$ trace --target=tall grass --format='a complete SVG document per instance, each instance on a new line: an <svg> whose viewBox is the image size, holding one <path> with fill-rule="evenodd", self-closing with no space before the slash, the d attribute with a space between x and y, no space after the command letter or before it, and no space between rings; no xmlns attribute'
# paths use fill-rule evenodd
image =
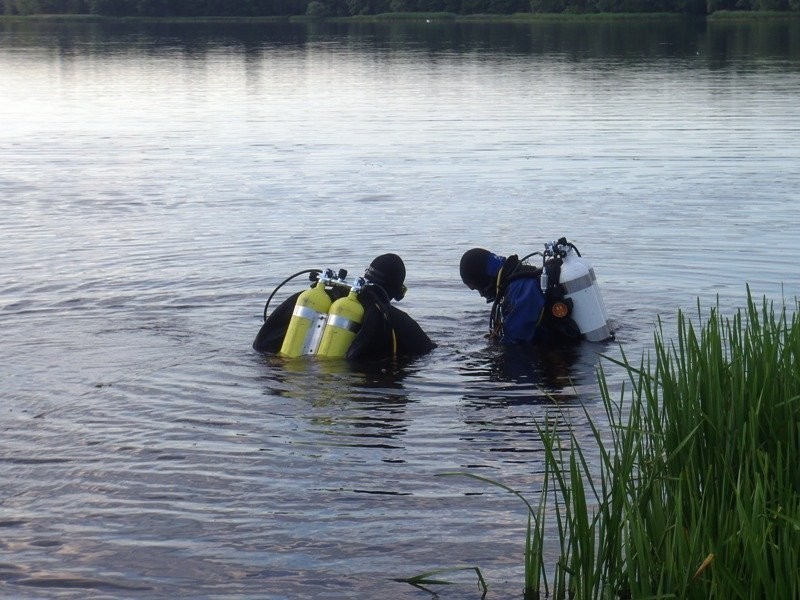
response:
<svg viewBox="0 0 800 600"><path fill-rule="evenodd" d="M698 326L679 312L676 337L667 339L660 321L654 337L654 350L634 365L625 357L609 360L623 368L628 376L617 401L613 399L602 367L598 376L608 424L590 422L595 448L581 448L574 433L565 435L563 427L540 428L550 480L544 487L536 510L528 503L525 598L548 597L586 599L800 598L800 325L797 299L791 316L784 305L778 311L766 300L754 301L748 288L747 307L726 320L715 307L704 320L698 303ZM542 552L551 529L557 530L559 547L555 564L545 566ZM544 518L555 519L554 527L544 527ZM518 492L496 482L485 480L521 496Z"/></svg>
<svg viewBox="0 0 800 600"><path fill-rule="evenodd" d="M790 317L784 304L778 312L765 298L759 305L748 292L747 307L728 320L721 317L717 306L704 321L698 304L699 329L680 312L675 341L668 340L659 321L652 353L635 366L624 357L614 361L628 372L629 392L623 389L617 402L613 400L601 367L599 380L610 428L591 425L599 454L599 469L590 463L573 435L565 452L555 431L541 431L556 490L556 513L561 549L554 579L555 597L598 598L800 598L800 324L797 307Z"/></svg>

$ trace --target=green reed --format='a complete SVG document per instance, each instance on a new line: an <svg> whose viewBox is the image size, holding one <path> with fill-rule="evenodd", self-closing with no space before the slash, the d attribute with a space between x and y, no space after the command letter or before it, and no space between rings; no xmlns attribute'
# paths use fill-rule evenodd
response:
<svg viewBox="0 0 800 600"><path fill-rule="evenodd" d="M598 379L610 428L591 427L599 453L599 475L572 434L565 452L555 431L542 431L547 457L556 478L558 531L562 546L554 580L555 597L618 598L800 597L800 402L800 325L797 307L790 318L784 305L778 312L765 298L759 306L748 291L747 308L724 320L716 307L704 321L698 303L699 328L679 312L676 340L668 341L659 321L652 352L636 366L625 358L611 361L623 367L628 375L629 393L623 388L618 402L613 401L602 368Z"/></svg>
<svg viewBox="0 0 800 600"><path fill-rule="evenodd" d="M625 369L626 383L614 401L601 365L598 378L608 423L598 424L590 419L592 449L581 447L574 433L556 425L538 429L545 448L547 478L536 509L518 492L497 482L467 474L512 492L524 500L528 510L525 561L524 597L595 599L630 598L800 598L800 436L800 301L790 316L784 304L777 312L771 303L754 301L748 288L747 307L726 320L715 307L704 319L698 302L698 327L679 312L676 339L667 339L660 321L654 337L654 350L634 365L625 357L607 360ZM545 565L543 549L551 546L548 531L557 530L558 557L553 565ZM545 528L545 519L554 519L554 525Z"/></svg>
<svg viewBox="0 0 800 600"><path fill-rule="evenodd" d="M652 352L636 366L625 358L611 361L626 369L630 392L623 389L617 402L612 399L602 368L598 379L610 428L590 424L599 453L599 475L572 434L565 452L555 431L541 431L557 488L556 510L561 549L554 580L555 597L614 598L800 597L800 420L800 325L797 307L790 318L785 305L778 311L764 299L759 306L748 291L747 308L724 320L716 307L704 321L698 303L699 328L679 312L676 340L668 341L659 321Z"/></svg>

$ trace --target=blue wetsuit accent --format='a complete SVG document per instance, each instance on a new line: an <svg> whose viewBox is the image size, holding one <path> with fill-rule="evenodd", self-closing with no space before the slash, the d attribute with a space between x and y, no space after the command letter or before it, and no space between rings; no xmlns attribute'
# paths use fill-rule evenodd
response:
<svg viewBox="0 0 800 600"><path fill-rule="evenodd" d="M527 277L511 281L501 302L503 333L501 340L504 344L530 343L537 339L537 331L545 304L545 298L540 286L539 278Z"/></svg>
<svg viewBox="0 0 800 600"><path fill-rule="evenodd" d="M527 344L539 340L546 335L545 329L539 326L546 301L541 286L539 276L533 276L511 279L503 291L499 306L500 312L499 319L502 326L501 342L505 344ZM516 269L518 262L515 256L508 258L491 253L487 260L486 273L495 283L501 269L508 269L512 271L503 273L501 277L509 277ZM493 302L495 298L495 293L484 294L488 302ZM496 290L496 283L492 284L491 290Z"/></svg>

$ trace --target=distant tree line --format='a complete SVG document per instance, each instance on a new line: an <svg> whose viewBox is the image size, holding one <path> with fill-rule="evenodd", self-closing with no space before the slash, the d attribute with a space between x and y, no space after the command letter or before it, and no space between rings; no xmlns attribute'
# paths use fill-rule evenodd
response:
<svg viewBox="0 0 800 600"><path fill-rule="evenodd" d="M642 13L666 12L696 14L708 14L720 10L739 10L800 11L800 0L0 0L0 13L10 15L56 14L86 14L117 17L125 16L144 17L179 17L230 16L245 17L309 15L314 16L349 16L417 12L446 12L460 15L481 14L548 13Z"/></svg>

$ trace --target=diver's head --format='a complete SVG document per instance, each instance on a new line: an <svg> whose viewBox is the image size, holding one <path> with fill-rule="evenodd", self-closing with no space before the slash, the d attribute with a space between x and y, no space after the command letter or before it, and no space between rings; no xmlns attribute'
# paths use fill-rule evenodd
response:
<svg viewBox="0 0 800 600"><path fill-rule="evenodd" d="M364 276L366 280L379 286L385 290L390 299L400 300L404 297L406 290L404 283L406 272L404 264L402 260L398 255L391 253L386 253L375 258L365 272Z"/></svg>
<svg viewBox="0 0 800 600"><path fill-rule="evenodd" d="M464 253L460 262L460 272L462 280L470 289L479 291L480 295L490 302L495 299L497 288L497 275L505 262L505 258L482 248L473 248Z"/></svg>

